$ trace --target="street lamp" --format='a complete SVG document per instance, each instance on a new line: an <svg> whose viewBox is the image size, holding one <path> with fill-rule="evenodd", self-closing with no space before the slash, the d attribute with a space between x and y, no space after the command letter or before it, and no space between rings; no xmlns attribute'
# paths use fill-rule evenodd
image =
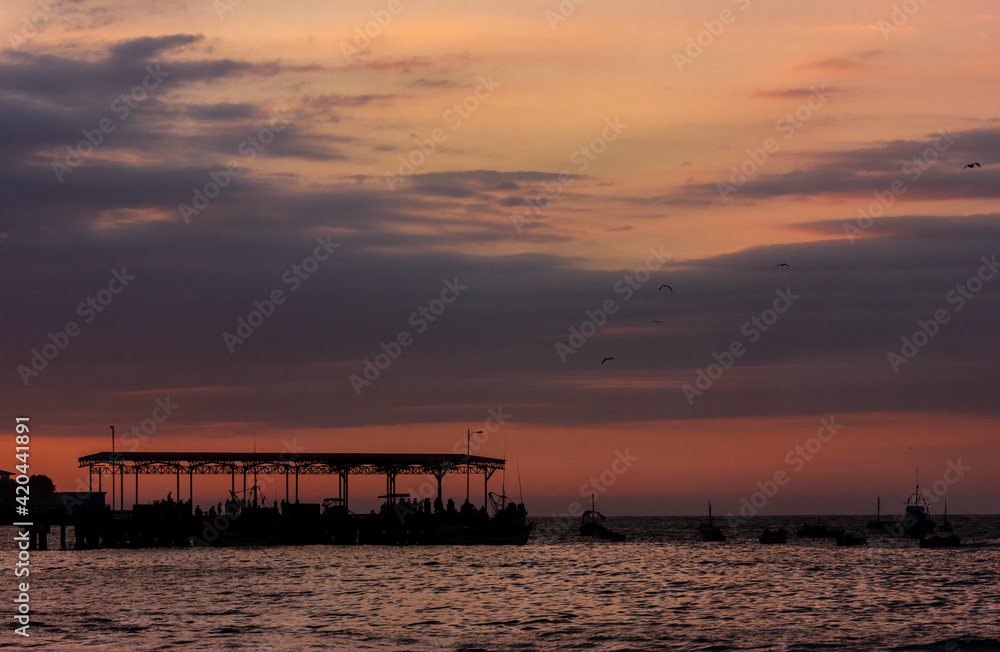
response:
<svg viewBox="0 0 1000 652"><path fill-rule="evenodd" d="M112 453L111 457L112 477L112 515L114 515L115 509L115 469L114 465L115 455L115 436L114 427L112 424L110 427L112 439Z"/></svg>
<svg viewBox="0 0 1000 652"><path fill-rule="evenodd" d="M470 447L471 449L471 434L482 434L483 430L475 431L467 430L467 457L466 461L467 489L466 502L468 503L470 499L470 476L469 459L471 455Z"/></svg>

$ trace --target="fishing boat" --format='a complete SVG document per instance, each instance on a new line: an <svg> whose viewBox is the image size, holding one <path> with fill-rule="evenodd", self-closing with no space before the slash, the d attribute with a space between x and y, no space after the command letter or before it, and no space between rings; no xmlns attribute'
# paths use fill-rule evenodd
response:
<svg viewBox="0 0 1000 652"><path fill-rule="evenodd" d="M225 513L229 516L228 526L220 529L218 538L214 545L230 547L272 546L282 542L280 515L276 505L266 506L261 489L255 484L245 495L241 498L234 492L230 492L232 496L231 509Z"/></svg>
<svg viewBox="0 0 1000 652"><path fill-rule="evenodd" d="M874 533L882 533L891 534L894 524L898 530L898 525L889 521L885 521L881 519L880 506L880 494L877 499L877 507L876 518L867 522L867 531Z"/></svg>
<svg viewBox="0 0 1000 652"><path fill-rule="evenodd" d="M796 537L819 538L835 538L844 536L845 532L842 528L828 528L821 523L821 519L819 517L816 524L803 524L796 532Z"/></svg>
<svg viewBox="0 0 1000 652"><path fill-rule="evenodd" d="M783 544L787 542L788 534L786 528L782 528L775 530L765 529L758 539L760 544Z"/></svg>
<svg viewBox="0 0 1000 652"><path fill-rule="evenodd" d="M840 536L836 537L836 545L841 547L866 545L866 538L862 535L854 535L850 533L845 533Z"/></svg>
<svg viewBox="0 0 1000 652"><path fill-rule="evenodd" d="M709 501L708 506L708 521L701 523L698 527L699 533L704 541L726 541L726 537L718 526L714 522L711 509L711 504Z"/></svg>
<svg viewBox="0 0 1000 652"><path fill-rule="evenodd" d="M953 528L947 518L947 503L945 500L944 506L943 523L937 526L937 532L951 533L953 532Z"/></svg>
<svg viewBox="0 0 1000 652"><path fill-rule="evenodd" d="M911 538L919 538L933 533L937 525L929 516L929 503L920 491L918 482L914 491L907 501L904 514L901 520L902 528L904 535Z"/></svg>
<svg viewBox="0 0 1000 652"><path fill-rule="evenodd" d="M609 529L604 524L605 516L596 511L596 498L592 493L592 509L584 512L581 519L581 523L579 531L581 536L586 536L604 540L608 540L618 542L623 542L627 539L624 535Z"/></svg>
<svg viewBox="0 0 1000 652"><path fill-rule="evenodd" d="M480 525L450 525L437 527L435 531L435 542L444 545L525 545L534 527L533 523L527 522L527 514L523 503L515 504L504 495L490 492L488 496L494 513L487 523Z"/></svg>
<svg viewBox="0 0 1000 652"><path fill-rule="evenodd" d="M933 535L919 539L919 548L926 548L960 547L961 543L960 538L954 534L946 536Z"/></svg>

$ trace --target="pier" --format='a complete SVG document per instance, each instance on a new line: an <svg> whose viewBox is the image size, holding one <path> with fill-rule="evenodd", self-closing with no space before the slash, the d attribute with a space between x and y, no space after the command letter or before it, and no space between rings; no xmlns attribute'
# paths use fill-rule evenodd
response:
<svg viewBox="0 0 1000 652"><path fill-rule="evenodd" d="M54 523L76 526L76 548L208 545L267 545L277 543L441 543L439 533L448 528L450 536L474 533L482 538L495 526L485 507L490 502L489 479L506 465L503 459L472 455L409 453L348 453L100 452L78 458L80 468L88 468L90 495L67 494L61 513L39 518L45 528ZM385 476L385 491L380 511L357 515L350 510L351 477L377 475ZM459 511L452 500L444 501L441 484L448 473L482 476L483 508L472 506L468 478L466 501ZM220 496L201 496L201 502L214 505L208 513L196 508L195 475L230 475L230 493L216 511L214 507ZM174 475L176 482L176 498L139 504L140 475ZM322 504L299 502L299 478L304 475L336 476L336 484ZM437 479L437 499L417 500L395 490L399 475L427 475ZM284 500L278 505L266 506L258 501L257 476L284 476ZM519 511L502 497L494 501L494 517L503 515L503 521L524 521L523 505ZM126 509L127 494L133 494L132 509ZM111 506L105 505L105 497L111 497ZM86 497L85 509L79 508Z"/></svg>

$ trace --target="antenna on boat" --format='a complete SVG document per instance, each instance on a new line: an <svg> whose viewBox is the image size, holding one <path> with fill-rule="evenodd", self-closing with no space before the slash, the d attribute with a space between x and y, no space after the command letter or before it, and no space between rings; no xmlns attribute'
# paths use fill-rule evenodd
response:
<svg viewBox="0 0 1000 652"><path fill-rule="evenodd" d="M518 474L519 496L519 503L523 505L523 492L521 482L520 470L519 459L519 454L516 453L515 456L518 469Z"/></svg>
<svg viewBox="0 0 1000 652"><path fill-rule="evenodd" d="M503 448L504 467L502 471L502 494L506 502L505 486L505 482L506 460L507 460L506 455L506 433L504 436L504 450Z"/></svg>

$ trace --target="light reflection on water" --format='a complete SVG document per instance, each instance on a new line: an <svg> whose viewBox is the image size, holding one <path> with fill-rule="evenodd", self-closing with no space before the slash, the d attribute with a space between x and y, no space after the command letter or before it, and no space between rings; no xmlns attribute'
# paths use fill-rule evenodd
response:
<svg viewBox="0 0 1000 652"><path fill-rule="evenodd" d="M599 650L874 650L1000 650L1000 517L951 517L968 548L921 551L913 541L871 538L868 547L836 548L830 540L789 539L788 545L760 546L755 540L761 529L782 521L762 519L731 535L727 543L703 543L691 537L698 518L609 519L608 525L631 536L628 544L584 541L552 519L537 519L536 537L525 547L284 547L249 549L181 549L33 552L31 645L55 649L208 649ZM827 519L863 532L864 518ZM5 530L0 547L9 550L11 537ZM783 520L791 531L803 518ZM21 644L7 636L1 645Z"/></svg>

